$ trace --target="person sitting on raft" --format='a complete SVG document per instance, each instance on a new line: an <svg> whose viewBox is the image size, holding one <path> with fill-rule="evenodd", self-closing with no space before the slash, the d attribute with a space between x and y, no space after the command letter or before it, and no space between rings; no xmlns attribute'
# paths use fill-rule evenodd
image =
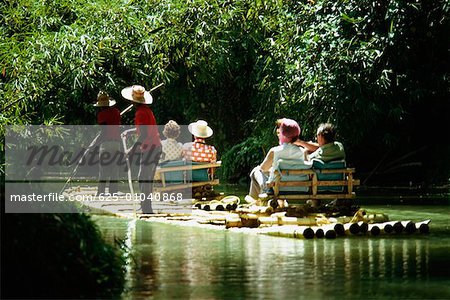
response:
<svg viewBox="0 0 450 300"><path fill-rule="evenodd" d="M256 203L260 196L272 181L268 179L274 177L274 171L276 170L279 159L285 159L303 161L304 159L304 149L294 144L297 140L300 134L300 128L297 122L291 119L281 119L281 123L277 131L280 145L270 149L262 163L251 171L250 176L251 181L249 193L245 198L247 202Z"/></svg>
<svg viewBox="0 0 450 300"><path fill-rule="evenodd" d="M207 122L203 120L199 120L188 125L188 129L190 133L194 136L194 142L186 143L183 146L183 155L185 159L194 162L216 162L217 158L217 152L214 146L206 144L205 139L213 135L213 130L209 127Z"/></svg>
<svg viewBox="0 0 450 300"><path fill-rule="evenodd" d="M183 145L176 140L180 134L180 126L174 120L170 120L164 127L163 134L166 138L165 140L161 141L162 147L162 154L160 159L160 163L170 161L182 160L183 156Z"/></svg>
<svg viewBox="0 0 450 300"><path fill-rule="evenodd" d="M306 148L309 153L310 153L307 157L309 161L315 158L327 162L338 160L345 160L345 151L342 143L335 141L336 135L336 131L334 125L330 123L323 123L318 126L317 132L317 143L311 141L307 142L298 139L295 143L297 145Z"/></svg>

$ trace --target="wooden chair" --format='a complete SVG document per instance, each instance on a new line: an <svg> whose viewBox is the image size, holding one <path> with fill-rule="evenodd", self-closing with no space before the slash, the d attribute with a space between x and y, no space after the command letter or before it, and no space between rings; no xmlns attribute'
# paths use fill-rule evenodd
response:
<svg viewBox="0 0 450 300"><path fill-rule="evenodd" d="M202 163L188 162L180 160L181 161L176 161L164 163L159 166L156 171L155 178L156 183L154 186L154 192L164 192L180 190L207 185L219 185L219 179L215 178L215 169L221 166L221 161L210 163Z"/></svg>
<svg viewBox="0 0 450 300"><path fill-rule="evenodd" d="M288 161L279 161L275 176L277 179L273 188L274 192L274 199L298 200L321 199L350 199L355 198L354 187L360 184L360 180L352 178L356 169L346 167L345 161L337 161L326 163L319 160L313 160L312 164L304 163L300 161Z"/></svg>

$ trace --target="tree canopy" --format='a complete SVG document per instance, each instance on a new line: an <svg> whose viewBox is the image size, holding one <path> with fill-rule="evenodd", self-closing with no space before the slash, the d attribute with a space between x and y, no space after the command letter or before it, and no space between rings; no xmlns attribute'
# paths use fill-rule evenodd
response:
<svg viewBox="0 0 450 300"><path fill-rule="evenodd" d="M0 115L2 127L6 124L91 124L95 118L92 104L99 89L105 90L118 100L122 87L140 83L148 89L162 82L166 87L155 92L155 102L152 108L160 125L173 118L182 125L201 118L211 123L215 133L212 139L223 159L223 176L231 180L247 176L249 169L261 160L265 151L276 143L273 133L273 122L281 116L297 120L302 128L302 139L312 139L319 123L328 121L337 125L340 139L346 146L350 163L367 174L395 174L403 170L406 181L432 179L442 182L449 178L450 162L446 157L450 150L447 136L450 88L449 59L450 2L444 0L428 1L417 0L265 1L196 1L167 0L125 1L101 0L88 2L79 0L36 1L31 0L1 1L0 97L2 109ZM124 123L131 122L131 115L125 118Z"/></svg>

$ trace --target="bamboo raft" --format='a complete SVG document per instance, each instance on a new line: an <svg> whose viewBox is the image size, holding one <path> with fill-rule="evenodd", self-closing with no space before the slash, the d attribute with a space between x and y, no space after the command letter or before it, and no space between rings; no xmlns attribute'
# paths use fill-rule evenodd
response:
<svg viewBox="0 0 450 300"><path fill-rule="evenodd" d="M320 213L313 214L303 217L296 217L288 216L282 211L275 211L272 206L241 205L239 198L235 196L221 197L221 200L205 201L200 201L193 199L184 199L180 201L153 201L152 204L155 214L143 214L139 212L139 204L122 195L116 199L109 201L96 197L96 187L82 186L67 188L62 195L66 197L83 196L92 199L81 203L81 209L101 213L107 213L126 218L135 218L146 221L161 222L183 225L268 235L280 237L309 239L316 238L333 239L343 237L357 236L374 237L382 235L411 235L415 233L428 234L431 220L416 222L409 220L400 220L390 221L387 215L378 213L370 213L360 210L353 216L328 217Z"/></svg>

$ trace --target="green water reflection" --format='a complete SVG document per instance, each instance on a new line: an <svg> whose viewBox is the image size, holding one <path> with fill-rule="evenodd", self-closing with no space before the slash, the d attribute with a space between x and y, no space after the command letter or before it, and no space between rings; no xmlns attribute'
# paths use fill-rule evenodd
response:
<svg viewBox="0 0 450 300"><path fill-rule="evenodd" d="M413 235L369 237L365 236L340 238L335 240L298 240L182 226L136 221L100 216L95 218L106 238L112 241L116 238L123 239L129 244L134 262L130 259L127 290L123 298L141 298L244 299L254 298L267 299L369 298L408 298L450 298L450 227L448 206L401 206L389 207L372 206L366 208L387 213L393 218L410 219L414 221L432 218L430 235Z"/></svg>

